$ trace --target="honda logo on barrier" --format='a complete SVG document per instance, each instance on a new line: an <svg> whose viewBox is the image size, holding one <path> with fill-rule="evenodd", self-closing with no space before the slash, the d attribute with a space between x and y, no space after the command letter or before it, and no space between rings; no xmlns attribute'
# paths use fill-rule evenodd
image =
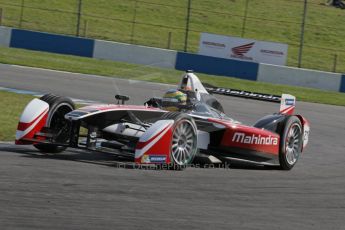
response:
<svg viewBox="0 0 345 230"><path fill-rule="evenodd" d="M200 41L199 46L199 53L200 55L223 58L226 59L233 59L241 61L246 61L260 63L265 63L277 65L285 65L287 57L288 50L288 46L287 44L272 42L261 41L252 39L246 39L238 37L232 37L223 35L219 35L206 33L201 33Z"/></svg>
<svg viewBox="0 0 345 230"><path fill-rule="evenodd" d="M239 46L232 48L232 52L237 55L242 56L248 52L249 52L249 51L253 46L256 43L254 42L251 43Z"/></svg>
<svg viewBox="0 0 345 230"><path fill-rule="evenodd" d="M245 54L249 52L252 48L254 46L255 42L252 42L247 44L235 47L231 49L232 52L231 57L235 58L239 58L249 60L253 60L253 58L252 57L248 57L243 54Z"/></svg>

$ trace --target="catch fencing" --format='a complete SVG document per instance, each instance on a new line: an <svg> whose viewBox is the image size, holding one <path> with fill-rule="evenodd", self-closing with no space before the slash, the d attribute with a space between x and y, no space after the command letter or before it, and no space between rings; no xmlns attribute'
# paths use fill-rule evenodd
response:
<svg viewBox="0 0 345 230"><path fill-rule="evenodd" d="M285 43L289 45L288 66L308 68L336 72L345 72L345 44L342 40L345 34L343 19L345 15L345 11L326 5L327 0L221 0L217 1L205 0L172 0L168 2L160 0L117 0L111 1L89 0L0 0L0 25L19 28L71 35L96 39L115 41L196 53L199 45L200 32L204 32Z"/></svg>

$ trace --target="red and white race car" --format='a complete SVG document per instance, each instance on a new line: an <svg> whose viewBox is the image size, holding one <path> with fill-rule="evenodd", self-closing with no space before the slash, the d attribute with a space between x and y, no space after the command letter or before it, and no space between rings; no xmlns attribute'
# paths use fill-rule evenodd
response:
<svg viewBox="0 0 345 230"><path fill-rule="evenodd" d="M131 158L135 163L142 164L167 165L182 168L193 162L194 157L199 154L211 156L223 162L235 160L264 165L276 165L285 170L289 170L295 165L307 144L310 128L309 123L302 115L294 114L295 102L295 96L283 94L281 98L280 112L260 118L253 126L245 125L225 115L222 106L213 95L209 94L195 74L188 72L183 76L178 89L186 94L188 99L186 104L178 106L178 112L170 112L165 110L167 104L171 105L176 102L158 98L152 98L144 106L130 105L123 104L130 98L117 94L118 104L97 104L76 109L71 99L50 94L45 95L39 99L33 99L26 107L21 115L16 134L16 145L28 144L33 145L42 152L61 152L68 147L109 152Z"/></svg>

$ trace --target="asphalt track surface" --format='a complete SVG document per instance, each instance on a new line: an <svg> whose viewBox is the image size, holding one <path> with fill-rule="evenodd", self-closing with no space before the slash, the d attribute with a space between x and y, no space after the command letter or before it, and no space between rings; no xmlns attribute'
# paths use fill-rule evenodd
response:
<svg viewBox="0 0 345 230"><path fill-rule="evenodd" d="M295 167L290 172L245 165L232 165L226 169L204 168L188 168L183 171L147 170L124 167L115 156L72 150L59 155L44 155L29 147L18 147L7 143L0 144L0 229L345 229L345 124L344 119L345 107L298 102L297 110L311 121L311 133L309 146ZM159 96L171 86L86 75L65 73L4 65L0 65L0 86L43 92L49 92L77 98L107 102L114 102L114 94L119 93L131 95L131 103L141 104L150 96ZM226 112L236 119L252 125L258 117L278 111L279 104L221 96L217 96L225 108Z"/></svg>

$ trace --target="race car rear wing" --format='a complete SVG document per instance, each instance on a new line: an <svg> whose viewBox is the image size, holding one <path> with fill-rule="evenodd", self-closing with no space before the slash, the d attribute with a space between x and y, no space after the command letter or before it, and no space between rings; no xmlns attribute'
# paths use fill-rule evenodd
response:
<svg viewBox="0 0 345 230"><path fill-rule="evenodd" d="M257 100L272 102L276 103L280 103L280 109L279 113L284 114L293 114L295 107L296 100L295 96L287 94L284 94L281 96L270 94L266 94L247 91L233 89L227 88L219 88L208 84L204 84L207 91L212 94L226 95L229 96L239 97Z"/></svg>
<svg viewBox="0 0 345 230"><path fill-rule="evenodd" d="M282 102L281 101L281 96L270 94L266 94L253 92L241 90L234 89L228 88L219 88L208 84L204 84L205 87L208 92L212 94L217 94L230 96L246 98L251 99L266 101L278 103Z"/></svg>

